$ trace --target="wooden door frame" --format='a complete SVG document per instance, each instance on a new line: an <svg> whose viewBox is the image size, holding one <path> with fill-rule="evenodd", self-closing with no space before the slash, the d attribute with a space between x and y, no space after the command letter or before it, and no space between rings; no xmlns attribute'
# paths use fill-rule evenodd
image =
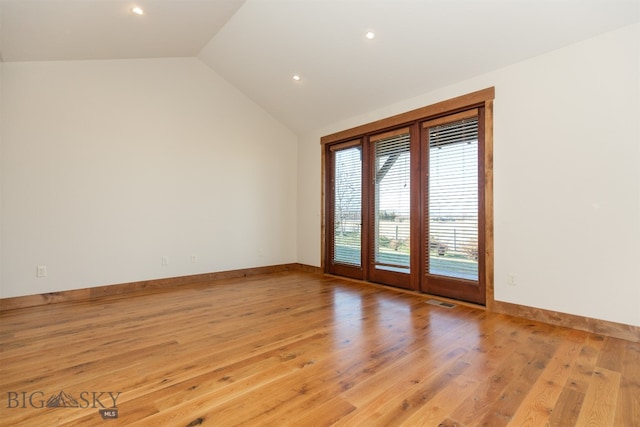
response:
<svg viewBox="0 0 640 427"><path fill-rule="evenodd" d="M327 253L323 255L323 261L326 268L323 265L323 271L338 275L362 280L365 278L366 260L366 255L362 249L366 244L366 234L362 232L364 228L366 213L361 210L361 257L359 266L343 264L342 265L333 263L332 260L334 254L332 250L335 246L335 236L331 233L327 233L324 237L327 242ZM326 169L323 169L323 180L327 179L325 185L328 187L333 184L326 193L326 200L327 206L335 206L335 165L333 161L336 152L345 149L356 147L360 147L361 153L361 158L364 159L363 148L364 150L363 138L357 138L343 143L332 145L325 145L323 148L323 159ZM323 221L327 221L330 224L335 224L335 212L329 209L323 211ZM361 186L362 197L364 200L365 196L363 191L366 177L365 171L362 171ZM328 157L329 161L325 162Z"/></svg>
<svg viewBox="0 0 640 427"><path fill-rule="evenodd" d="M369 134L404 125L410 124L417 121L433 119L475 107L484 107L484 117L483 126L485 143L483 156L484 184L484 216L483 220L484 242L484 262L482 267L484 271L485 293L485 305L488 310L492 310L494 303L494 287L493 190L493 101L495 97L495 87L484 89L437 103L379 120L335 133L321 137L322 154L321 165L321 267L323 271L327 271L326 259L327 255L326 228L326 145L357 138Z"/></svg>
<svg viewBox="0 0 640 427"><path fill-rule="evenodd" d="M364 246L367 257L364 279L370 281L378 280L374 283L385 284L409 290L418 291L419 276L414 274L419 266L419 260L415 257L410 257L409 273L402 273L376 268L371 245L373 241L367 240L368 246ZM405 129L410 134L410 153L419 147L419 125L415 123L408 126L403 126L366 136L365 141L367 148L367 178L366 182L370 183L374 181L376 172L374 167L375 159L368 150L374 150L372 142L386 136L380 134L392 134ZM417 225L419 221L415 208L416 194L420 194L416 190L419 183L419 158L410 155L409 173L410 177L410 250L411 254L419 244L418 240L420 231ZM367 224L367 237L375 236L374 230L375 218L374 210L375 198L371 187L367 185L367 205L365 205Z"/></svg>
<svg viewBox="0 0 640 427"><path fill-rule="evenodd" d="M477 208L478 220L478 280L470 280L447 276L430 274L426 269L426 261L429 256L429 251L424 243L418 248L418 255L420 259L420 292L441 296L484 305L486 300L486 278L484 273L486 251L480 250L485 248L485 205L484 200L485 190L483 181L485 165L484 156L485 151L484 114L484 105L457 113L446 115L433 120L428 120L421 123L420 146L420 159L422 166L421 170L430 174L429 160L431 155L429 147L429 129L435 126L453 123L464 119L477 118L478 124L477 128L478 148L476 153L478 164L478 204ZM420 206L422 217L420 225L422 239L430 239L429 220L431 213L428 208L428 184L422 175L420 193Z"/></svg>

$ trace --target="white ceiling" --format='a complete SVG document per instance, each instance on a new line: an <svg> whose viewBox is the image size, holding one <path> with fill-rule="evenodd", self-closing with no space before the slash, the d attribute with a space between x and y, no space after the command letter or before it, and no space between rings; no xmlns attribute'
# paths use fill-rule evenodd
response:
<svg viewBox="0 0 640 427"><path fill-rule="evenodd" d="M0 0L0 51L5 61L34 61L198 56L218 73L294 131L303 132L427 92L561 47L639 21L640 0ZM136 4L146 9L144 16L135 16L129 11ZM376 36L372 41L364 38L366 30L375 30ZM298 72L303 79L296 83L290 77Z"/></svg>
<svg viewBox="0 0 640 427"><path fill-rule="evenodd" d="M28 61L180 57L196 56L205 44L219 31L245 0L0 0L1 36L1 48L4 61ZM142 17L131 13L132 6L140 6L146 11Z"/></svg>

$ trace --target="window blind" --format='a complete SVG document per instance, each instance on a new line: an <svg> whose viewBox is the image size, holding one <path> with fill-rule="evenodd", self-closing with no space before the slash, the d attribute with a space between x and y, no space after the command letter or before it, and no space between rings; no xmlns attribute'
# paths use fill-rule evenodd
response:
<svg viewBox="0 0 640 427"><path fill-rule="evenodd" d="M478 281L478 117L473 117L428 128L429 154L429 173L427 177L428 211L426 226L428 230L427 255L427 271L432 274Z"/></svg>
<svg viewBox="0 0 640 427"><path fill-rule="evenodd" d="M410 135L406 128L404 132L380 139L374 139L375 160L374 193L374 232L373 259L378 267L398 268L406 273L410 264Z"/></svg>
<svg viewBox="0 0 640 427"><path fill-rule="evenodd" d="M361 254L362 190L362 171L361 148L359 145L345 148L334 151L334 180L333 191L334 209L333 262L355 266L361 266Z"/></svg>

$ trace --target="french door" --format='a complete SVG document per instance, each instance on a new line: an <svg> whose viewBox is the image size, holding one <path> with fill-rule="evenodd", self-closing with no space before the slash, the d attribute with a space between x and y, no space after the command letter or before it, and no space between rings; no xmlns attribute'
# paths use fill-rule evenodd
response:
<svg viewBox="0 0 640 427"><path fill-rule="evenodd" d="M413 223L412 206L415 202L415 192L412 192L412 171L416 168L411 166L417 159L412 153L412 145L416 148L415 126L397 129L368 137L369 155L369 198L369 203L367 211L370 225L368 232L367 262L367 278L372 281L409 289L415 288L412 282L412 272L415 267L415 257L411 257L414 230Z"/></svg>
<svg viewBox="0 0 640 427"><path fill-rule="evenodd" d="M484 131L484 107L479 106L436 118L416 121L380 132L371 132L353 140L327 145L325 149L326 227L326 270L331 273L481 304L485 304L485 245L484 178L485 174Z"/></svg>
<svg viewBox="0 0 640 427"><path fill-rule="evenodd" d="M326 203L327 207L326 216L328 226L326 240L328 249L327 254L328 259L326 263L328 272L358 279L363 279L363 236L363 202L366 198L366 191L363 191L363 146L360 139L356 139L327 147L326 164L328 181L326 197Z"/></svg>
<svg viewBox="0 0 640 427"><path fill-rule="evenodd" d="M484 176L482 133L482 109L473 109L464 112L422 123L421 146L422 194L421 200L422 216L422 258L420 290L429 293L481 304L485 304L484 271L484 201L483 186L480 177Z"/></svg>

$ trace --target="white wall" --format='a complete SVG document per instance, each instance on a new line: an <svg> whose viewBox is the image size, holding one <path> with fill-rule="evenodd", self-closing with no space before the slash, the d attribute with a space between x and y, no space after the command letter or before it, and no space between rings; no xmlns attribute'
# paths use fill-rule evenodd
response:
<svg viewBox="0 0 640 427"><path fill-rule="evenodd" d="M491 86L496 88L494 127L495 299L504 301L639 326L640 322L640 69L640 24L635 24L503 69L357 117L351 118L302 136L299 149L298 230L298 261L307 264L320 266L320 137L324 135ZM507 286L507 274L517 275L517 286Z"/></svg>
<svg viewBox="0 0 640 427"><path fill-rule="evenodd" d="M4 63L2 72L1 193L2 243L0 298L159 278L296 262L297 137L236 90L196 58L140 60ZM36 266L47 266L48 277L36 278ZM161 256L168 256L169 265L161 266ZM191 263L191 255L197 255L197 263Z"/></svg>

